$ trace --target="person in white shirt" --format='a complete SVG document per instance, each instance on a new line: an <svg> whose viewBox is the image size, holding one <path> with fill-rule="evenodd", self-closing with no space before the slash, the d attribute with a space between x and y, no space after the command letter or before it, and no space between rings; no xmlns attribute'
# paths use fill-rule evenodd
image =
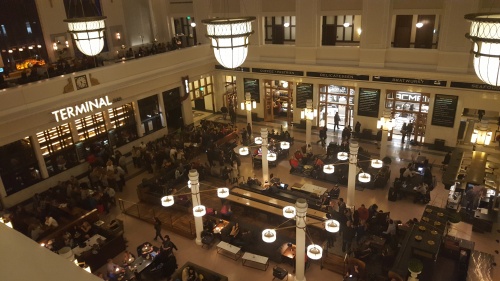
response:
<svg viewBox="0 0 500 281"><path fill-rule="evenodd" d="M176 159L177 151L175 147L172 147L170 150L170 157L172 162L175 163Z"/></svg>
<svg viewBox="0 0 500 281"><path fill-rule="evenodd" d="M50 216L46 216L46 218L45 225L49 227L54 227L54 228L58 227L58 223L54 218Z"/></svg>
<svg viewBox="0 0 500 281"><path fill-rule="evenodd" d="M389 219L389 223L386 231L382 232L385 234L389 234L388 235L392 236L396 235L396 225L392 219Z"/></svg>

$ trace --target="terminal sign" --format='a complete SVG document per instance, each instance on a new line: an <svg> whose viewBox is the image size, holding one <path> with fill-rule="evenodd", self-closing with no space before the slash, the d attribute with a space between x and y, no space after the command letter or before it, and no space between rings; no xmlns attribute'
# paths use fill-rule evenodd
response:
<svg viewBox="0 0 500 281"><path fill-rule="evenodd" d="M82 104L71 107L67 107L51 112L55 117L57 122L65 120L72 117L75 117L82 114L92 112L96 109L100 109L100 108L112 105L110 101L108 96L97 98L92 101L86 101Z"/></svg>

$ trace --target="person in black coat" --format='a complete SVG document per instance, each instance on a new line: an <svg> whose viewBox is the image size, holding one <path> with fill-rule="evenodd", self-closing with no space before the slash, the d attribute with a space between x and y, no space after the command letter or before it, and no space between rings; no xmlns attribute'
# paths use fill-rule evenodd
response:
<svg viewBox="0 0 500 281"><path fill-rule="evenodd" d="M156 234L154 238L155 242L159 236L162 241L164 241L164 240L161 233L161 227L162 223L159 219L158 217L154 217L154 222L155 220L154 226Z"/></svg>

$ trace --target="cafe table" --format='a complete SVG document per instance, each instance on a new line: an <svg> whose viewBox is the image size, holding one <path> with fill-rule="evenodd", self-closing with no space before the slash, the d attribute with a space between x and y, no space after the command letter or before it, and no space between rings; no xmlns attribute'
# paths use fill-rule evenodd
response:
<svg viewBox="0 0 500 281"><path fill-rule="evenodd" d="M82 253L86 251L91 250L94 245L98 244L97 240L100 239L101 241L105 241L106 239L106 238L98 234L97 234L84 241L85 245L84 247L80 247L78 246L72 249L73 253L77 256L81 255Z"/></svg>
<svg viewBox="0 0 500 281"><path fill-rule="evenodd" d="M315 194L319 197L320 197L329 189L322 187L307 183L306 184L302 184L294 183L291 187L292 190L302 191L303 192L311 194Z"/></svg>

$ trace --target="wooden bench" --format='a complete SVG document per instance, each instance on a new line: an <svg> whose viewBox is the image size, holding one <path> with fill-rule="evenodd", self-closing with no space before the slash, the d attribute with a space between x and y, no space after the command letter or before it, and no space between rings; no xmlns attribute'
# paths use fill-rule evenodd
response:
<svg viewBox="0 0 500 281"><path fill-rule="evenodd" d="M216 141L215 144L218 146L225 144L230 142L237 141L239 138L238 134L235 132L233 132Z"/></svg>

